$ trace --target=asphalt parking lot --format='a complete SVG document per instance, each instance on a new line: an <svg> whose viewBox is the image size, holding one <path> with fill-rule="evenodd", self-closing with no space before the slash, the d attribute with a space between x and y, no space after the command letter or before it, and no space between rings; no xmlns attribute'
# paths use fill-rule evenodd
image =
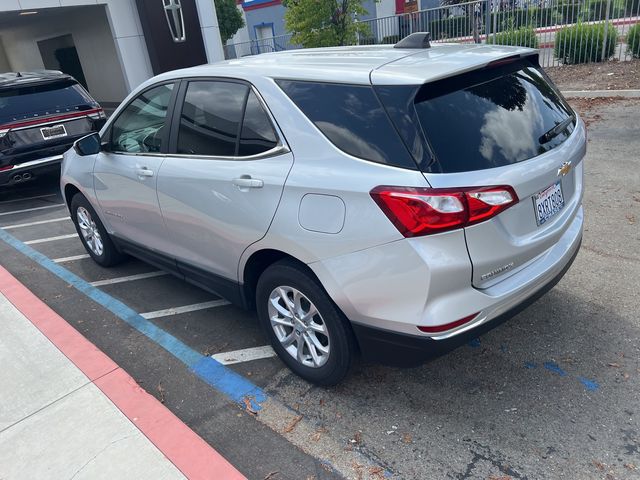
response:
<svg viewBox="0 0 640 480"><path fill-rule="evenodd" d="M404 370L360 363L341 385L328 389L314 387L289 372L267 346L253 315L223 303L220 299L134 259L110 270L97 266L87 257L60 197L56 178L46 178L0 192L0 263L124 369L250 479L390 478L515 479L597 479L640 478L640 154L640 100L609 100L602 102L579 101L575 105L589 123L589 148L585 164L585 234L582 249L570 271L554 289L515 318L460 349L419 368ZM213 357L222 369L211 374L185 358Z"/></svg>

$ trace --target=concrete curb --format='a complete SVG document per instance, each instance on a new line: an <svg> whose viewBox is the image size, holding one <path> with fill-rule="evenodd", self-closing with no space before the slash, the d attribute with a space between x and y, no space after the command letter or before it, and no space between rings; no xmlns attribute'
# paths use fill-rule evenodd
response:
<svg viewBox="0 0 640 480"><path fill-rule="evenodd" d="M562 91L562 94L567 98L596 98L600 97L602 98L613 97L636 98L640 98L640 90L630 89L628 90L590 90L568 91Z"/></svg>
<svg viewBox="0 0 640 480"><path fill-rule="evenodd" d="M130 376L105 354L56 313L7 271L4 267L0 266L0 292L21 313L109 399L131 422L188 480L211 480L224 478L226 480L247 480L244 476L219 453L214 449L154 397L148 393Z"/></svg>

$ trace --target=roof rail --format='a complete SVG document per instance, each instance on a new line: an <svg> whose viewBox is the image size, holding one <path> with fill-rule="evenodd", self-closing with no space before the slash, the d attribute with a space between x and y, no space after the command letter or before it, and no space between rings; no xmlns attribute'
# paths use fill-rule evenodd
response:
<svg viewBox="0 0 640 480"><path fill-rule="evenodd" d="M430 32L416 32L407 36L394 45L394 48L413 49L425 49L431 47L430 42Z"/></svg>

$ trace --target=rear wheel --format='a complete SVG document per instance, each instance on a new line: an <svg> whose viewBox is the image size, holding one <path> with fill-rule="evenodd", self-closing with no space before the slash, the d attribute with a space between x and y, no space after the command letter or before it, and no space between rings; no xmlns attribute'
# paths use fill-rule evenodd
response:
<svg viewBox="0 0 640 480"><path fill-rule="evenodd" d="M78 193L72 197L71 206L71 216L79 236L85 248L94 261L100 265L106 267L114 266L123 260L125 256L117 250L102 223L93 208L85 197L82 194Z"/></svg>
<svg viewBox="0 0 640 480"><path fill-rule="evenodd" d="M355 342L351 329L343 315L314 277L302 267L290 261L280 261L266 269L258 281L256 292L256 302L259 320L269 338L274 349L285 364L293 371L304 379L316 384L326 386L338 384L349 372L355 349Z"/></svg>

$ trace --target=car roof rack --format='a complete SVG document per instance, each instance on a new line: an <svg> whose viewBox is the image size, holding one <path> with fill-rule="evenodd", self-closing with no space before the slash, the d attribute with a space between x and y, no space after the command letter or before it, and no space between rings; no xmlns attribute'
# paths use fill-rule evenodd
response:
<svg viewBox="0 0 640 480"><path fill-rule="evenodd" d="M407 36L395 44L393 48L412 49L425 49L431 47L430 42L430 32L416 32Z"/></svg>

